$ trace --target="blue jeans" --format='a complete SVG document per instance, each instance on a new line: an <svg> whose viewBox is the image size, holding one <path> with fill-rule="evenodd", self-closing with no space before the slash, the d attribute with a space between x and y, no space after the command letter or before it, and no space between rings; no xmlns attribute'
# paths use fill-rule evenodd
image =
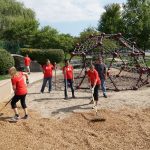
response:
<svg viewBox="0 0 150 150"><path fill-rule="evenodd" d="M71 87L72 96L74 96L74 91L73 84L73 80L71 79L64 79L64 85L65 83L64 87L65 85L65 90L64 91L65 97L68 97L67 90L69 84L70 89Z"/></svg>
<svg viewBox="0 0 150 150"><path fill-rule="evenodd" d="M104 95L106 95L106 88L105 79L101 79L101 87Z"/></svg>
<svg viewBox="0 0 150 150"><path fill-rule="evenodd" d="M52 77L47 77L49 78L45 78L44 77L43 82L41 90L42 94L43 93L46 85L48 81L49 87L49 93L51 91L52 85Z"/></svg>

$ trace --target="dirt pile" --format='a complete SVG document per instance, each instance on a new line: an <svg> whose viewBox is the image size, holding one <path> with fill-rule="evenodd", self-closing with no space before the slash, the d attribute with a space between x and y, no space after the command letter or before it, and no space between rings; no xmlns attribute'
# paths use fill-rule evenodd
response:
<svg viewBox="0 0 150 150"><path fill-rule="evenodd" d="M38 117L40 116L34 112L30 110L30 119L26 121L22 120L16 123L9 123L7 120L8 116L11 116L12 112L9 108L7 108L4 115L0 117L0 133L1 137L0 144L0 149L3 150L11 149L12 150L49 150L53 149L62 150L70 149L81 150L93 150L91 149L99 150L103 149L108 150L142 150L150 150L150 108L144 109L131 109L127 108L123 110L116 111L108 110L100 110L98 113L105 121L94 122L93 120L95 116L94 112L84 113L76 113L72 115L68 118L61 120L57 120Z"/></svg>

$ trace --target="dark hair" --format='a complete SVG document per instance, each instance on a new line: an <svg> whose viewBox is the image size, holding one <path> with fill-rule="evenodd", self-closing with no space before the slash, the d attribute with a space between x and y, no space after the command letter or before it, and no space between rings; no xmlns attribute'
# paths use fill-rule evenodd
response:
<svg viewBox="0 0 150 150"><path fill-rule="evenodd" d="M66 63L70 60L67 59L65 59L64 62Z"/></svg>

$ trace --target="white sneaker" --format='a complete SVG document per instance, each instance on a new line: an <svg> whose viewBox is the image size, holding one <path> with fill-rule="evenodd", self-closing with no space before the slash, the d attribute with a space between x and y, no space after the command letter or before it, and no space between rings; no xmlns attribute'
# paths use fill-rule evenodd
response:
<svg viewBox="0 0 150 150"><path fill-rule="evenodd" d="M94 109L98 110L97 109L97 105L95 105L91 108Z"/></svg>
<svg viewBox="0 0 150 150"><path fill-rule="evenodd" d="M21 118L19 117L15 116L11 118L11 121L17 121Z"/></svg>

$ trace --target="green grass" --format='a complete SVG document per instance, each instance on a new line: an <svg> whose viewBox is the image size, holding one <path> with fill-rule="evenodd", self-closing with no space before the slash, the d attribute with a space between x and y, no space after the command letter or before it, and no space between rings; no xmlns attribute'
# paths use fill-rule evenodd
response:
<svg viewBox="0 0 150 150"><path fill-rule="evenodd" d="M11 77L8 75L0 75L0 82L2 80L9 79Z"/></svg>
<svg viewBox="0 0 150 150"><path fill-rule="evenodd" d="M149 60L146 62L149 67L150 67L150 60Z"/></svg>

